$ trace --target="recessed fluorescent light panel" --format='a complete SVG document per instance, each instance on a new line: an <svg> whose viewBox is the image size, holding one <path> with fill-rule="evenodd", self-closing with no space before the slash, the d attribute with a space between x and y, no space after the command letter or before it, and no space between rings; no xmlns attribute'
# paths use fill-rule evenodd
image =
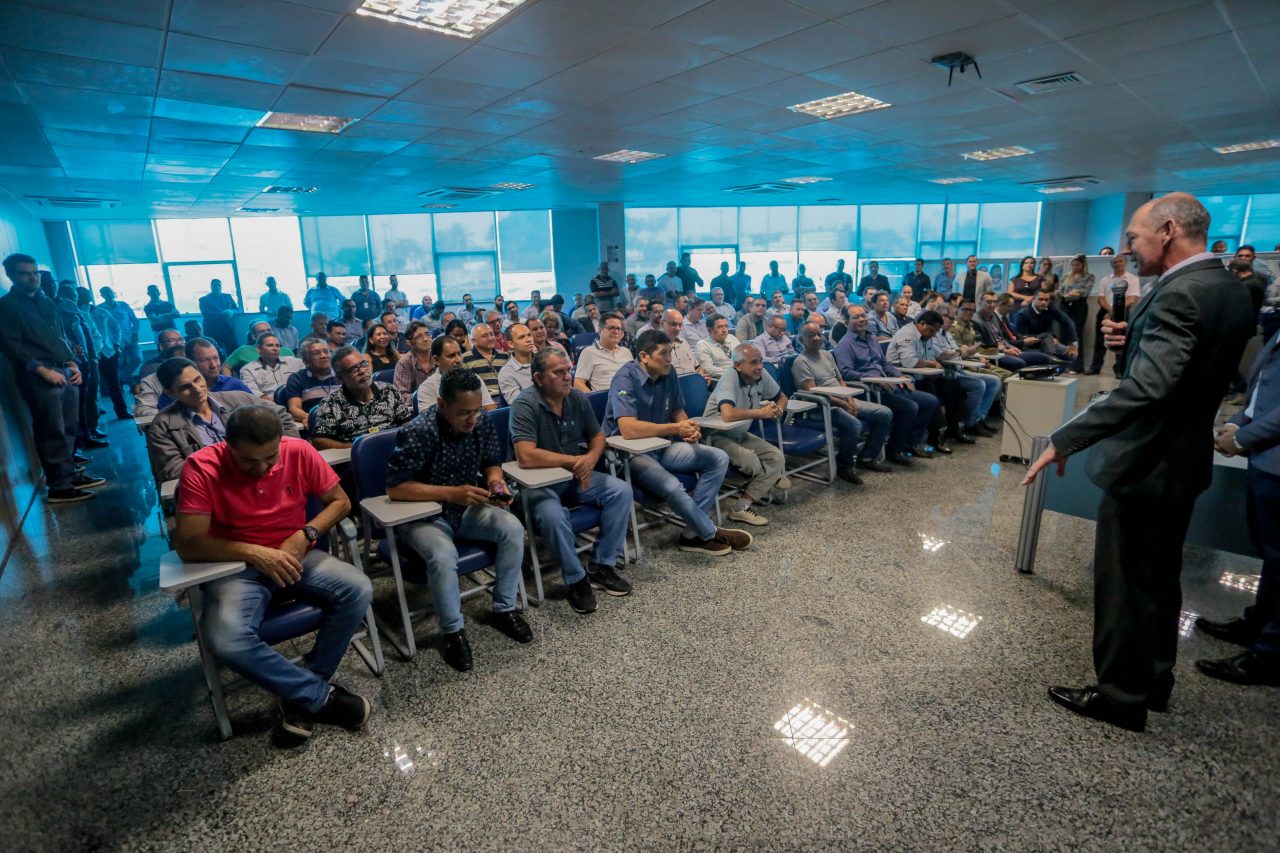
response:
<svg viewBox="0 0 1280 853"><path fill-rule="evenodd" d="M357 120L353 118L280 112L268 112L256 123L256 127L337 134Z"/></svg>
<svg viewBox="0 0 1280 853"><path fill-rule="evenodd" d="M1044 187L1038 188L1038 192L1045 194L1049 194L1073 192L1083 191L1086 188L1079 186L1060 186L1056 187Z"/></svg>
<svg viewBox="0 0 1280 853"><path fill-rule="evenodd" d="M1006 147L970 152L960 155L966 159L980 161L987 161L1027 155L1035 152L1030 149L1019 146Z"/></svg>
<svg viewBox="0 0 1280 853"><path fill-rule="evenodd" d="M241 207L236 210L243 213L275 213L281 211L283 208L275 207Z"/></svg>
<svg viewBox="0 0 1280 853"><path fill-rule="evenodd" d="M942 185L949 185L973 182L980 182L979 178L964 176L952 177L929 179L930 182Z"/></svg>
<svg viewBox="0 0 1280 853"><path fill-rule="evenodd" d="M301 186L271 185L264 188L261 192L266 193L289 194L308 194L316 192L318 188L313 186L309 187Z"/></svg>
<svg viewBox="0 0 1280 853"><path fill-rule="evenodd" d="M833 179L828 177L812 176L799 176L795 177L790 177L782 179L783 182L792 184L805 185L829 181Z"/></svg>
<svg viewBox="0 0 1280 853"><path fill-rule="evenodd" d="M433 203L421 205L423 209L451 209L457 206L453 204Z"/></svg>
<svg viewBox="0 0 1280 853"><path fill-rule="evenodd" d="M521 191L533 188L535 185L527 183L513 182L501 182L492 185L488 188L498 190Z"/></svg>
<svg viewBox="0 0 1280 853"><path fill-rule="evenodd" d="M1271 139L1245 143L1237 144L1219 147L1212 149L1219 154L1228 154L1275 148L1280 148L1280 139Z"/></svg>
<svg viewBox="0 0 1280 853"><path fill-rule="evenodd" d="M607 154L594 157L593 159L611 162L618 162L626 164L632 164L660 158L666 155L656 153L623 149Z"/></svg>
<svg viewBox="0 0 1280 853"><path fill-rule="evenodd" d="M481 34L525 2L525 0L365 0L357 10L357 14L469 39Z"/></svg>
<svg viewBox="0 0 1280 853"><path fill-rule="evenodd" d="M843 94L815 100L791 106L790 110L811 115L825 120L847 116L884 108L892 106L892 104L855 92L848 92Z"/></svg>

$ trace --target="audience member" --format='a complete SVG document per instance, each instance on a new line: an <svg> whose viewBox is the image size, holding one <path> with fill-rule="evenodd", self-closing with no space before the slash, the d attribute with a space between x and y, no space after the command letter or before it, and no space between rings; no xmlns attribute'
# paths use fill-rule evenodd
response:
<svg viewBox="0 0 1280 853"><path fill-rule="evenodd" d="M799 294L802 293L817 290L813 280L806 275L806 264L798 264L796 277L792 279L791 286L792 292Z"/></svg>
<svg viewBox="0 0 1280 853"><path fill-rule="evenodd" d="M664 274L655 282L664 302L673 302L676 296L683 292L683 282L677 274L677 265L675 261L668 261Z"/></svg>
<svg viewBox="0 0 1280 853"><path fill-rule="evenodd" d="M430 375L432 368L431 352L432 340L429 330L425 324L419 321L410 322L408 335L410 350L407 356L399 359L396 363L393 376L393 384L400 393L406 405L411 405L414 396L422 382Z"/></svg>
<svg viewBox="0 0 1280 853"><path fill-rule="evenodd" d="M221 373L221 358L218 348L210 340L198 337L186 340L185 350L186 358L194 363L203 376L210 392L239 391L252 395L252 391L241 379ZM157 409L162 410L174 401L166 394L161 394L157 404Z"/></svg>
<svg viewBox="0 0 1280 853"><path fill-rule="evenodd" d="M679 550L718 557L749 547L753 538L744 531L717 527L711 518L730 459L723 451L699 443L701 428L687 414L677 375L671 370L669 338L662 332L644 332L637 341L638 360L624 366L614 378L606 408L605 435L620 435L626 439L661 437L671 441L667 448L631 457L631 482L637 487L663 500L685 525L685 532L678 540ZM696 475L698 482L691 497L676 474Z"/></svg>
<svg viewBox="0 0 1280 853"><path fill-rule="evenodd" d="M906 274L903 278L903 287L910 286L914 292L923 294L931 288L931 279L924 271L924 259L916 258L914 262L913 272Z"/></svg>
<svg viewBox="0 0 1280 853"><path fill-rule="evenodd" d="M873 287L880 291L887 290L891 287L887 277L879 273L879 265L877 261L870 261L867 268L869 272L861 278L857 290L859 294L863 293L869 288Z"/></svg>
<svg viewBox="0 0 1280 853"><path fill-rule="evenodd" d="M696 269L691 266L691 254L682 252L680 265L676 271L682 282L682 292L692 297L704 283Z"/></svg>
<svg viewBox="0 0 1280 853"><path fill-rule="evenodd" d="M1136 304L1141 294L1141 287L1138 277L1128 270L1128 258L1123 255L1116 255L1111 258L1111 273L1102 277L1093 290L1093 295L1098 307L1094 329L1092 360L1085 374L1095 375L1101 372L1107 351L1104 341L1102 323L1110 317L1113 297L1113 289L1116 284L1124 284L1126 288L1125 299L1126 310ZM1121 376L1124 359L1122 353L1116 355L1114 369L1117 379Z"/></svg>
<svg viewBox="0 0 1280 853"><path fill-rule="evenodd" d="M733 360L733 352L740 343L738 339L729 333L729 320L720 314L710 314L707 319L708 337L699 342L695 350L702 374L709 379L717 381L725 371L732 368ZM670 345L668 340L666 353L666 357L670 359Z"/></svg>
<svg viewBox="0 0 1280 853"><path fill-rule="evenodd" d="M1088 271L1086 255L1078 254L1071 259L1068 273L1063 279L1058 291L1064 311L1070 318L1077 331L1080 345L1072 367L1073 372L1080 372L1084 370L1083 336L1088 317L1089 299L1096 285L1094 274Z"/></svg>
<svg viewBox="0 0 1280 853"><path fill-rule="evenodd" d="M791 334L789 334L787 321L782 318L774 317L769 320L765 327L765 332L751 342L759 352L764 362L776 367L796 352Z"/></svg>
<svg viewBox="0 0 1280 853"><path fill-rule="evenodd" d="M318 272L315 277L315 284L308 289L304 297L304 305L311 313L313 318L318 313L324 313L327 318L339 318L342 314L343 295L335 288L328 285L326 273Z"/></svg>
<svg viewBox="0 0 1280 853"><path fill-rule="evenodd" d="M225 351L229 352L236 348L235 336L231 324L231 318L240 310L234 298L228 294L222 292L223 283L215 278L210 281L210 292L198 300L205 335L218 343Z"/></svg>
<svg viewBox="0 0 1280 853"><path fill-rule="evenodd" d="M994 428L988 425L987 420L1000 393L1002 382L1000 378L982 369L972 369L958 364L959 360L972 356L976 351L976 347L962 347L950 333L954 326L953 308L948 304L942 304L934 311L942 317L942 326L929 342L933 360L941 363L947 368L949 377L954 377L965 390L967 400L965 417L961 425L965 434L989 437L996 435Z"/></svg>
<svg viewBox="0 0 1280 853"><path fill-rule="evenodd" d="M90 302L92 294L87 288L77 288L78 302L82 312L87 312L98 333L100 344L98 351L98 367L101 383L110 397L118 419L131 419L135 416L128 408L123 396L120 370L121 360L126 344L123 332L114 313L106 309L103 305L93 306Z"/></svg>
<svg viewBox="0 0 1280 853"><path fill-rule="evenodd" d="M266 321L259 320L250 324L245 337L245 343L232 351L222 363L221 370L224 374L238 377L243 367L258 358L257 340L261 335L271 332L271 324ZM293 349L289 348L283 352L288 355L293 355Z"/></svg>
<svg viewBox="0 0 1280 853"><path fill-rule="evenodd" d="M771 260L769 263L769 273L762 277L760 284L760 290L761 294L769 293L774 290L787 291L787 279L779 271L779 264L777 260Z"/></svg>
<svg viewBox="0 0 1280 853"><path fill-rule="evenodd" d="M843 285L847 292L852 289L853 285L852 277L845 270L845 263L844 259L838 259L836 265L836 269L825 277L824 284L825 293L829 294L839 285ZM863 288L859 287L858 294L862 294ZM798 292L799 289L793 287L793 291Z"/></svg>
<svg viewBox="0 0 1280 853"><path fill-rule="evenodd" d="M365 335L362 350L369 360L374 372L393 369L399 358L399 353L387 328L380 322L375 322L369 326Z"/></svg>
<svg viewBox="0 0 1280 853"><path fill-rule="evenodd" d="M631 351L621 346L624 328L621 316L612 312L605 316L599 339L582 350L573 379L573 387L580 392L587 392L608 390L613 378L622 366L632 361ZM661 305L655 302L650 305Z"/></svg>
<svg viewBox="0 0 1280 853"><path fill-rule="evenodd" d="M730 277L733 284L732 294L726 289L726 301L736 309L740 308L743 301L751 291L751 284L752 278L746 271L746 262L740 260L737 265L737 270L734 275Z"/></svg>
<svg viewBox="0 0 1280 853"><path fill-rule="evenodd" d="M935 417L931 426L930 443L938 452L949 453L948 439L960 444L974 444L974 440L964 431L964 424L976 419L984 385L981 381L940 374L920 377L914 381L922 390L931 394L940 401L947 431L942 433L939 418ZM942 327L942 316L933 311L921 312L914 322L904 325L890 342L886 357L889 363L900 369L943 368L930 343Z"/></svg>
<svg viewBox="0 0 1280 853"><path fill-rule="evenodd" d="M496 348L494 332L488 324L478 323L472 331L472 347L464 355L462 365L476 374L484 384L491 398L495 398L501 393L498 381L498 372L508 360L510 356Z"/></svg>
<svg viewBox="0 0 1280 853"><path fill-rule="evenodd" d="M149 300L144 306L144 312L150 324L153 333L157 334L166 330L174 329L179 312L172 302L162 299L159 287L153 284L146 286Z"/></svg>
<svg viewBox="0 0 1280 853"><path fill-rule="evenodd" d="M124 382L131 382L142 360L139 342L140 324L135 310L129 305L119 300L111 287L102 287L99 291L102 301L102 307L113 315L120 327L122 339L119 349L119 357L118 372Z"/></svg>
<svg viewBox="0 0 1280 853"><path fill-rule="evenodd" d="M244 366L240 371L241 381L249 388L249 393L268 401L273 401L276 390L286 384L289 377L305 368L302 360L293 356L291 351L286 356L278 338L274 333L266 332L259 335L256 344L257 359Z"/></svg>
<svg viewBox="0 0 1280 853"><path fill-rule="evenodd" d="M308 413L333 391L340 387L340 382L332 370L331 352L326 342L316 339L307 339L301 343L301 357L305 368L290 376L286 382L284 395L289 413L301 426L308 422Z"/></svg>
<svg viewBox="0 0 1280 853"><path fill-rule="evenodd" d="M572 359L567 348L558 341L549 339L545 326L540 318L529 319L526 324L529 328L532 340L532 350L536 351L546 346L551 346L558 349L568 358Z"/></svg>
<svg viewBox="0 0 1280 853"><path fill-rule="evenodd" d="M703 375L696 355L684 338L682 332L685 326L684 318L678 310L668 309L663 315L661 331L670 339L671 364L677 376L693 373Z"/></svg>
<svg viewBox="0 0 1280 853"><path fill-rule="evenodd" d="M341 384L341 388L323 398L316 408L312 440L318 449L349 448L358 436L399 426L411 419L412 413L393 384L375 381L368 363L354 347L342 347L332 355L333 369Z"/></svg>
<svg viewBox="0 0 1280 853"><path fill-rule="evenodd" d="M1074 359L1078 351L1076 330L1071 320L1062 310L1052 303L1052 292L1046 289L1040 289L1031 303L1014 314L1011 323L1013 329L1027 341L1032 338L1038 339L1039 350L1058 358Z"/></svg>
<svg viewBox="0 0 1280 853"><path fill-rule="evenodd" d="M1011 279L1008 292L1018 304L1020 308L1028 304L1033 300L1036 293L1043 286L1043 279L1036 271L1036 262L1034 257L1026 256L1020 261L1019 274Z"/></svg>
<svg viewBox="0 0 1280 853"><path fill-rule="evenodd" d="M571 386L569 362L560 352L545 348L534 354L532 370L533 385L520 394L511 407L510 433L517 462L525 468L562 468L574 474L571 481L526 493L534 525L557 557L570 604L578 613L590 613L596 609L593 587L615 596L626 596L633 587L614 570L622 558L633 499L631 486L596 469L605 448L605 437L585 393ZM596 506L601 512L600 532L585 572L578 557L566 502Z"/></svg>
<svg viewBox="0 0 1280 853"><path fill-rule="evenodd" d="M178 497L175 550L187 562L243 561L249 566L243 572L205 583L203 625L210 652L242 676L280 697L280 734L302 741L311 736L315 723L339 725L354 731L364 725L372 710L368 700L330 682L371 603L373 586L362 572L315 546L317 541L349 513L351 505L333 470L308 443L284 434L279 416L267 407L254 405L233 410L225 422L226 440L196 451L182 468ZM270 598L288 587L289 595L316 605L324 611L312 650L297 665L260 638L258 624ZM318 498L323 508L313 518L307 518L308 498Z"/></svg>
<svg viewBox="0 0 1280 853"><path fill-rule="evenodd" d="M890 311L890 298L888 293L879 293L876 297L874 312L869 319L870 328L877 339L884 338L892 338L900 328L900 323L894 313Z"/></svg>
<svg viewBox="0 0 1280 853"><path fill-rule="evenodd" d="M708 313L714 313L724 317L731 323L735 321L737 313L733 305L727 298L728 291L720 287L713 287L711 294L711 306L708 310ZM722 264L723 267L727 268L727 264Z"/></svg>
<svg viewBox="0 0 1280 853"><path fill-rule="evenodd" d="M490 625L520 644L532 642L532 630L517 609L521 567L524 550L524 528L506 506L512 499L500 469L505 457L495 427L483 411L484 383L471 371L457 366L443 372L436 406L397 431L396 444L386 470L387 495L393 500L439 502L443 510L434 518L409 524L401 536L426 565L433 601L443 638L442 657L453 669L465 672L473 668L473 655L465 630L458 580L457 538L492 542L496 549Z"/></svg>
<svg viewBox="0 0 1280 853"><path fill-rule="evenodd" d="M370 320L377 319L381 311L382 300L371 286L369 275L360 275L357 290L352 294L351 299L355 306L355 315L362 323Z"/></svg>
<svg viewBox="0 0 1280 853"><path fill-rule="evenodd" d="M753 344L747 343L734 348L733 369L724 372L708 399L704 417L719 415L728 427L708 430L706 443L727 453L731 465L749 479L732 502L728 519L756 526L767 525L768 519L754 510L753 504L778 498L793 485L784 474L785 456L776 445L749 432L752 420L777 421L784 417L788 401L775 380L764 369L760 352Z"/></svg>
<svg viewBox="0 0 1280 853"><path fill-rule="evenodd" d="M299 345L299 334L297 328L292 324L293 310L290 305L280 305L275 312L275 319L270 324L270 329L278 338L282 347L295 351Z"/></svg>
<svg viewBox="0 0 1280 853"><path fill-rule="evenodd" d="M970 254L966 259L966 269L962 277L957 283L963 299L978 301L982 295L993 290L993 283L990 275L986 270L978 269L978 256ZM935 282L935 290L942 292Z"/></svg>
<svg viewBox="0 0 1280 853"><path fill-rule="evenodd" d="M942 271L934 276L931 287L934 292L941 293L949 296L955 289L955 262L950 258L944 258L942 262Z"/></svg>
<svg viewBox="0 0 1280 853"><path fill-rule="evenodd" d="M521 392L532 384L532 336L527 326L522 323L514 323L505 330L504 335L510 346L510 357L499 371L498 376L499 388L502 398L510 404L518 397Z"/></svg>
<svg viewBox="0 0 1280 853"><path fill-rule="evenodd" d="M699 342L707 338L709 334L705 319L707 302L696 296L690 299L683 329L682 336L691 349L696 353L696 349Z"/></svg>
<svg viewBox="0 0 1280 853"><path fill-rule="evenodd" d="M746 299L747 310L738 321L735 331L735 336L740 340L753 340L765 333L766 323L766 303L762 296Z"/></svg>
<svg viewBox="0 0 1280 853"><path fill-rule="evenodd" d="M432 361L435 369L420 386L417 392L418 413L422 413L437 403L443 374L455 367L463 367L462 350L452 336L444 335L433 340L431 345ZM486 410L496 409L497 405L487 386L481 382L481 405Z"/></svg>
<svg viewBox="0 0 1280 853"><path fill-rule="evenodd" d="M330 347L331 351L335 351L342 346L347 345L346 327L344 323L335 319L334 321L328 321L325 325L325 333L322 335L310 335L307 339L318 339L324 341Z"/></svg>

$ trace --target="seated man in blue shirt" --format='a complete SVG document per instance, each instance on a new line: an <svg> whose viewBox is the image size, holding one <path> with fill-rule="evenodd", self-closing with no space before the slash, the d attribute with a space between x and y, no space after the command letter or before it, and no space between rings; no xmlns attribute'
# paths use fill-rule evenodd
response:
<svg viewBox="0 0 1280 853"><path fill-rule="evenodd" d="M480 378L466 368L456 367L444 373L437 405L399 429L386 472L387 494L391 500L440 502L443 511L437 517L408 525L400 536L425 561L437 616L444 639L442 655L447 664L464 673L473 667L472 651L465 634L458 582L455 537L492 542L496 545L491 625L521 644L533 641L531 629L516 608L524 546L524 528L507 506L512 501L500 468L504 459L494 427L482 410Z"/></svg>
<svg viewBox="0 0 1280 853"><path fill-rule="evenodd" d="M911 465L910 455L931 458L936 455L923 444L928 428L940 402L933 395L916 390L913 382L905 381L896 385L883 387L879 402L893 412L893 425L886 448L887 461L900 465ZM903 374L886 360L879 342L869 333L866 309L859 305L850 305L847 310L849 330L837 346L834 354L842 378L849 382L860 382L863 378L882 377L905 378Z"/></svg>
<svg viewBox="0 0 1280 853"><path fill-rule="evenodd" d="M293 373L286 382L283 396L291 416L301 425L308 423L308 414L326 397L341 385L332 369L331 352L326 342L317 338L308 338L301 343L301 356L306 369Z"/></svg>
<svg viewBox="0 0 1280 853"><path fill-rule="evenodd" d="M1039 351L1064 359L1074 359L1077 352L1078 333L1071 318L1052 302L1053 291L1040 288L1028 305L1014 313L1010 321L1011 328L1024 339L1039 338Z"/></svg>
<svg viewBox="0 0 1280 853"><path fill-rule="evenodd" d="M221 373L222 360L217 346L208 339L196 337L187 340L185 350L187 359L193 362L204 378L209 392L236 391L252 394L251 389L240 379ZM175 400L166 393L158 399L157 409L162 410Z"/></svg>
<svg viewBox="0 0 1280 853"><path fill-rule="evenodd" d="M572 387L570 362L562 351L546 346L534 354L531 369L532 385L521 392L510 407L510 432L517 462L525 468L562 468L574 473L571 481L525 493L532 519L559 559L570 605L579 613L591 613L597 608L592 586L616 597L630 594L632 586L615 571L624 548L633 496L631 487L623 481L595 469L605 448L605 437L585 393ZM601 510L600 532L591 556L589 569L584 572L578 554L566 502L596 506Z"/></svg>
<svg viewBox="0 0 1280 853"><path fill-rule="evenodd" d="M670 340L664 332L648 330L641 334L636 342L637 360L622 367L613 379L606 408L605 433L629 439L660 437L672 442L661 450L634 456L631 461L632 483L663 500L686 525L686 534L679 538L680 550L718 557L749 547L753 538L744 531L717 527L710 517L730 461L725 452L699 443L701 428L686 412L677 374L671 368ZM698 475L698 483L691 498L673 472Z"/></svg>

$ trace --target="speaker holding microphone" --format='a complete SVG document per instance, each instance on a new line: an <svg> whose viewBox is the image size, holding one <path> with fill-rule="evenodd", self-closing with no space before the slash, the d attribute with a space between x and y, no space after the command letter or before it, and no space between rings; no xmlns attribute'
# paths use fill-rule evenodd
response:
<svg viewBox="0 0 1280 853"><path fill-rule="evenodd" d="M1126 316L1128 285L1126 279L1119 279L1111 284L1111 306L1109 319L1116 324L1126 322ZM1124 349L1124 344L1108 347L1113 351L1118 352Z"/></svg>

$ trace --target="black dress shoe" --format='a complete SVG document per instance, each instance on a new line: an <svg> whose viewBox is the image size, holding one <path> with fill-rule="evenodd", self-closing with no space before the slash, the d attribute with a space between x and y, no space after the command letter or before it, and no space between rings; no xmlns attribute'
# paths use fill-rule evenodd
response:
<svg viewBox="0 0 1280 853"><path fill-rule="evenodd" d="M936 441L929 442L931 449L935 455L940 454L949 455L953 453L953 449L949 446L943 438L940 438Z"/></svg>
<svg viewBox="0 0 1280 853"><path fill-rule="evenodd" d="M879 473L887 473L893 470L890 466L877 460L859 460L857 464L861 470Z"/></svg>
<svg viewBox="0 0 1280 853"><path fill-rule="evenodd" d="M902 453L893 453L891 454L887 454L886 458L889 463L905 467L910 467L913 463L910 457Z"/></svg>
<svg viewBox="0 0 1280 853"><path fill-rule="evenodd" d="M837 476L841 479L854 485L864 485L863 481L854 467L838 470Z"/></svg>
<svg viewBox="0 0 1280 853"><path fill-rule="evenodd" d="M1125 705L1109 699L1100 693L1095 685L1081 688L1061 687L1052 687L1048 690L1051 699L1057 703L1080 715L1096 719L1136 732L1144 731L1148 711L1145 705Z"/></svg>
<svg viewBox="0 0 1280 853"><path fill-rule="evenodd" d="M964 431L949 433L948 438L952 442L963 445L976 445L976 440L969 436Z"/></svg>
<svg viewBox="0 0 1280 853"><path fill-rule="evenodd" d="M983 422L979 421L966 428L968 433L975 436L988 438L996 436L996 432Z"/></svg>
<svg viewBox="0 0 1280 853"><path fill-rule="evenodd" d="M514 611L494 612L491 616L491 624L502 633L519 643L526 644L531 642L533 638L532 630L520 613Z"/></svg>
<svg viewBox="0 0 1280 853"><path fill-rule="evenodd" d="M82 440L80 443L83 447L91 449L98 449L105 448L110 446L109 441L102 439L98 439L90 437Z"/></svg>
<svg viewBox="0 0 1280 853"><path fill-rule="evenodd" d="M1199 616L1194 623L1197 630L1216 638L1240 645L1248 646L1252 644L1257 633L1244 618L1239 617L1222 621L1215 621Z"/></svg>
<svg viewBox="0 0 1280 853"><path fill-rule="evenodd" d="M459 672L465 672L473 669L473 660L472 651L465 634L465 629L460 631L444 635L444 643L441 650L444 661Z"/></svg>
<svg viewBox="0 0 1280 853"><path fill-rule="evenodd" d="M1254 685L1280 686L1280 660L1275 659L1280 656L1262 656L1246 651L1234 656L1215 660L1210 659L1196 660L1195 667L1207 676L1239 684Z"/></svg>
<svg viewBox="0 0 1280 853"><path fill-rule="evenodd" d="M86 465L94 460L92 458L79 453L74 453L72 461L78 465Z"/></svg>

